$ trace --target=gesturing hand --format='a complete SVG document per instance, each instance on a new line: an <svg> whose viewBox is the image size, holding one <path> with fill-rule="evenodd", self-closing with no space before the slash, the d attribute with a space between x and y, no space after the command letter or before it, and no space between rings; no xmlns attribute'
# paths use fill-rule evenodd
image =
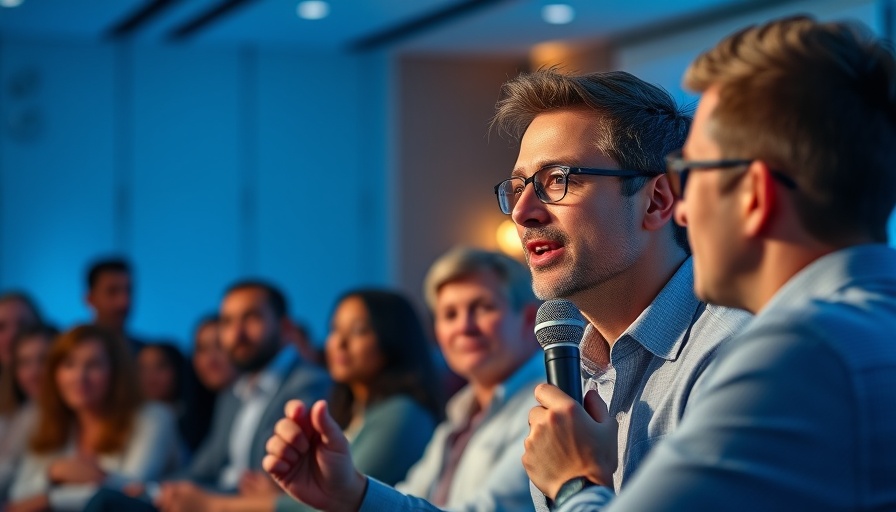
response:
<svg viewBox="0 0 896 512"><path fill-rule="evenodd" d="M157 508L163 512L188 512L201 510L209 512L215 509L214 504L215 496L204 491L196 485L191 482L185 481L173 481L171 482L166 482L161 485L159 494L154 503Z"/></svg>
<svg viewBox="0 0 896 512"><path fill-rule="evenodd" d="M55 484L70 484L101 483L105 478L105 474L96 462L85 458L75 457L59 458L51 463L48 470L49 480Z"/></svg>
<svg viewBox="0 0 896 512"><path fill-rule="evenodd" d="M293 497L317 509L339 512L353 512L359 509L367 484L367 479L355 469L351 458L348 442L335 420L330 416L325 401L316 402L309 412L303 402L294 399L285 405L285 417L276 424L274 434L268 441L266 446L268 454L263 461L263 467L284 490Z"/></svg>
<svg viewBox="0 0 896 512"><path fill-rule="evenodd" d="M530 432L525 441L525 451L522 462L531 480L547 497L554 499L561 485L572 478L583 477L597 484L612 487L612 477L618 463L617 424L614 418L608 416L606 405L595 391L589 391L584 398L584 408L555 386L548 384L542 384L535 388L535 398L541 405L533 408L529 415Z"/></svg>
<svg viewBox="0 0 896 512"><path fill-rule="evenodd" d="M282 493L279 487L264 471L246 471L241 477L238 486L239 494L245 496L276 496Z"/></svg>

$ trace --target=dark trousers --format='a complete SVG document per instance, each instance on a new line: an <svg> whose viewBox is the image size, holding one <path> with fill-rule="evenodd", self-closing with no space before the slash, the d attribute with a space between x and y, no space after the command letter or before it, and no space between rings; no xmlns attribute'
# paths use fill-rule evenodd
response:
<svg viewBox="0 0 896 512"><path fill-rule="evenodd" d="M100 489L91 499L84 508L82 512L119 512L123 511L132 512L158 512L158 509L150 503L148 499L133 498L115 490L107 489Z"/></svg>

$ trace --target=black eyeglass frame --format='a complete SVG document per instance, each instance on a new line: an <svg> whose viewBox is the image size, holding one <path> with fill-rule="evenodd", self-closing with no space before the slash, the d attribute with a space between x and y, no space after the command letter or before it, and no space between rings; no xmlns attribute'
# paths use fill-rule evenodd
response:
<svg viewBox="0 0 896 512"><path fill-rule="evenodd" d="M689 172L697 170L729 170L747 166L753 163L757 159L730 159L708 160L688 160L683 158L681 150L677 150L665 157L667 169L666 170L673 193L678 199L683 199L687 180ZM772 176L788 188L795 190L799 189L797 184L789 175L773 169L771 171Z"/></svg>
<svg viewBox="0 0 896 512"><path fill-rule="evenodd" d="M518 198L506 208L499 190L507 183L520 179L523 183L520 193L528 184L532 183L537 197L543 204L554 204L562 200L568 192L568 179L569 175L607 176L628 178L633 177L652 177L663 173L617 169L611 169L576 167L561 165L548 165L541 168L528 178L517 176L506 179L495 185L494 189L501 211L505 214L511 214ZM540 173L550 169L561 169L564 173L564 189L562 195L556 200L550 198L547 192L536 178Z"/></svg>

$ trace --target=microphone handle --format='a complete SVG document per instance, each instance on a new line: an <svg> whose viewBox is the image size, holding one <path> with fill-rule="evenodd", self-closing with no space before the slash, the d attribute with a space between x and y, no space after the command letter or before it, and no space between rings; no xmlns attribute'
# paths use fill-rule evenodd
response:
<svg viewBox="0 0 896 512"><path fill-rule="evenodd" d="M555 385L579 403L583 403L580 348L577 343L555 343L544 349L546 374L548 383Z"/></svg>

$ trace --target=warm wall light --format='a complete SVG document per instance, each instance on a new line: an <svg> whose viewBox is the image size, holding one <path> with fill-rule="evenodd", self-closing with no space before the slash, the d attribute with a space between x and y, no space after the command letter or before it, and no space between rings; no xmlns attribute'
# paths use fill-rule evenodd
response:
<svg viewBox="0 0 896 512"><path fill-rule="evenodd" d="M570 45L563 42L556 41L549 41L533 46L530 53L531 66L535 69L555 67L561 67L566 63L573 51Z"/></svg>
<svg viewBox="0 0 896 512"><path fill-rule="evenodd" d="M547 4L542 9L542 17L547 23L554 24L567 24L573 21L575 17L575 13L572 7L567 4Z"/></svg>
<svg viewBox="0 0 896 512"><path fill-rule="evenodd" d="M513 221L508 219L503 221L498 227L496 233L496 237L498 245L501 251L513 257L518 258L523 257L523 251L521 242L516 229L516 226Z"/></svg>
<svg viewBox="0 0 896 512"><path fill-rule="evenodd" d="M311 0L307 1L303 1L298 4L296 9L297 15L301 18L309 20L317 20L322 19L328 16L330 8L329 4L327 2L315 0Z"/></svg>

